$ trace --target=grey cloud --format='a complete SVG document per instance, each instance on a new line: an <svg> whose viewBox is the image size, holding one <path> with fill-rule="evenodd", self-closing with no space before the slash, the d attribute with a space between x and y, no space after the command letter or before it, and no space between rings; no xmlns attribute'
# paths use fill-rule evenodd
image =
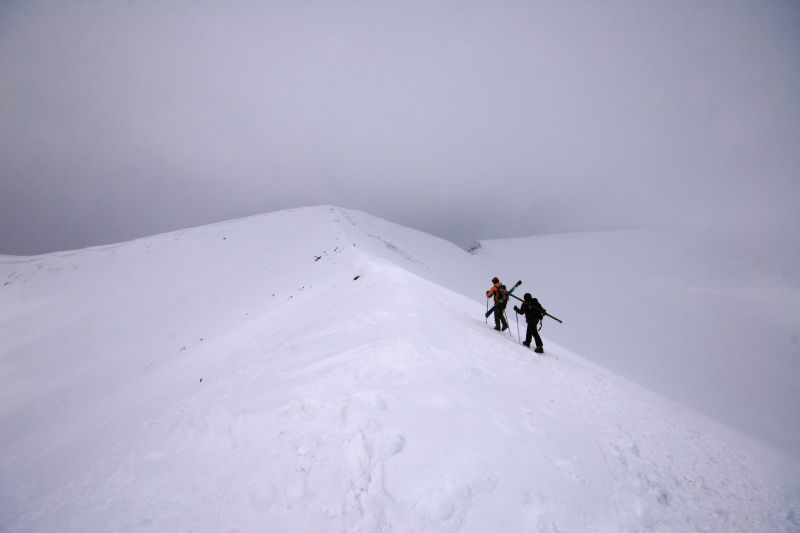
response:
<svg viewBox="0 0 800 533"><path fill-rule="evenodd" d="M0 253L27 254L107 242L281 208L327 202L357 208L469 245L473 239L550 232L666 225L742 227L795 237L800 224L800 11L795 3L678 2L540 3L509 2L287 3L199 2L5 2L0 10Z"/></svg>

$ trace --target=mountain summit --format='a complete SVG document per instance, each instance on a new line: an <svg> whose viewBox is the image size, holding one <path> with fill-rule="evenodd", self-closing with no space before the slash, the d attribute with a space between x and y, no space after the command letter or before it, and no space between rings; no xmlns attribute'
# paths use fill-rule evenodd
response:
<svg viewBox="0 0 800 533"><path fill-rule="evenodd" d="M354 211L326 206L279 212L105 246L36 257L0 257L0 530L7 531L341 531L793 530L800 526L796 486L784 484L798 465L792 458L592 362L546 337L544 357L519 345L513 316L511 334L500 334L485 324L483 305L464 294L481 294L492 275L504 276L509 264L491 273L480 255L490 253L491 242L472 255L443 240Z"/></svg>

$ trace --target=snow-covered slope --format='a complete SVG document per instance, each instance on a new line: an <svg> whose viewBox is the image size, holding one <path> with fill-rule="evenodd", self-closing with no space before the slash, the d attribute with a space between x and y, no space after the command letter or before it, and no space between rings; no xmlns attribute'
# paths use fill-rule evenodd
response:
<svg viewBox="0 0 800 533"><path fill-rule="evenodd" d="M665 231L627 231L552 235L482 242L474 254L488 263L524 278L529 289L556 315L568 320L564 328L549 322L544 332L548 337L633 380L749 434L800 457L800 247L795 243L773 243L721 234Z"/></svg>
<svg viewBox="0 0 800 533"><path fill-rule="evenodd" d="M322 531L643 530L793 530L799 526L794 460L598 367L547 339L548 353L542 358L484 324L481 304L444 286L472 294L484 286L481 261L444 241L357 212L323 207L280 212L108 246L28 258L0 257L0 531L261 530Z"/></svg>

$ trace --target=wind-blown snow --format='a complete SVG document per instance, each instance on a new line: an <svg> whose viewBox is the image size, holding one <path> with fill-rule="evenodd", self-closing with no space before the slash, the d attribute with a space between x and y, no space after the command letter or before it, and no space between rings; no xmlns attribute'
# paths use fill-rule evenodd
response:
<svg viewBox="0 0 800 533"><path fill-rule="evenodd" d="M280 212L110 246L28 258L0 257L0 428L0 531L258 530L355 531L796 530L800 514L795 483L796 460L606 370L545 338L547 353L541 357L484 324L482 305L446 287L480 290L478 259L441 240L353 211L324 207Z"/></svg>

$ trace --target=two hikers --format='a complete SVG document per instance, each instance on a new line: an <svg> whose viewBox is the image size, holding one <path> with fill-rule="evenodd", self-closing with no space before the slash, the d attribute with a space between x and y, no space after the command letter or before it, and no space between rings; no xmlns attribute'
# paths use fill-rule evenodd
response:
<svg viewBox="0 0 800 533"><path fill-rule="evenodd" d="M514 306L514 311L518 314L524 315L527 323L526 339L523 345L530 348L532 338L535 339L536 345L535 352L540 354L544 353L542 340L539 334L539 324L544 317L548 316L560 323L563 322L547 312L541 305L538 300L529 293L525 294L522 300L512 294L515 288L520 285L521 281L517 282L509 292L501 282L496 276L492 280L493 286L486 293L487 298L493 297L495 304L494 308L495 330L504 331L509 328L505 315L505 310L510 295L523 302L520 307ZM490 310L485 314L488 318Z"/></svg>
<svg viewBox="0 0 800 533"><path fill-rule="evenodd" d="M538 323L544 318L546 311L539 303L537 299L532 297L531 293L526 293L521 307L514 306L514 310L519 314L525 315L527 324L526 339L523 345L529 348L532 338L535 339L536 347L534 351L537 353L543 353L543 344L537 328Z"/></svg>
<svg viewBox="0 0 800 533"><path fill-rule="evenodd" d="M487 298L493 297L495 304L494 311L495 329L499 331L504 331L509 328L505 315L505 310L508 300L508 292L505 285L501 284L498 278L494 277L492 280L493 286L486 293Z"/></svg>

